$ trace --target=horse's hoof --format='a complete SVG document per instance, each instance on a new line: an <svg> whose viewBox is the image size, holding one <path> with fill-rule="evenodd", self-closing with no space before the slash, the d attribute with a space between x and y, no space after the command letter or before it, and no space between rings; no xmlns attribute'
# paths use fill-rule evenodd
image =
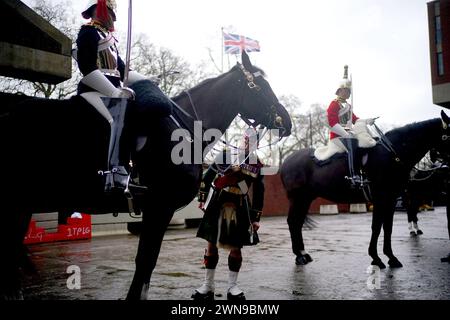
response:
<svg viewBox="0 0 450 320"><path fill-rule="evenodd" d="M306 265L308 262L304 255L297 255L295 261L296 265Z"/></svg>
<svg viewBox="0 0 450 320"><path fill-rule="evenodd" d="M417 233L414 231L410 231L410 236L415 237L417 236Z"/></svg>
<svg viewBox="0 0 450 320"><path fill-rule="evenodd" d="M393 258L395 259L390 259L388 262L388 263L391 269L392 268L399 268L403 267L403 266L397 258Z"/></svg>
<svg viewBox="0 0 450 320"><path fill-rule="evenodd" d="M421 231L420 229L416 231L417 235L422 235L423 234L422 229Z"/></svg>
<svg viewBox="0 0 450 320"><path fill-rule="evenodd" d="M381 269L385 269L386 267L386 265L380 260L382 259L376 259L378 260L373 260L371 264L371 265L375 265L379 267Z"/></svg>
<svg viewBox="0 0 450 320"><path fill-rule="evenodd" d="M308 254L305 254L304 257L306 259L307 263L312 262L313 261L312 257Z"/></svg>
<svg viewBox="0 0 450 320"><path fill-rule="evenodd" d="M450 252L447 257L441 258L441 262L448 262L450 265Z"/></svg>

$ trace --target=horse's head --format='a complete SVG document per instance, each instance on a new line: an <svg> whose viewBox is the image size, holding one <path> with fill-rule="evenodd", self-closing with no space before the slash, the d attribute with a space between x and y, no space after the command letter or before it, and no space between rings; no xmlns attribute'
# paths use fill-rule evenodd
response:
<svg viewBox="0 0 450 320"><path fill-rule="evenodd" d="M446 113L443 111L441 111L442 129L442 134L441 139L437 146L436 147L436 151L440 154L442 158L448 161L450 158L450 120Z"/></svg>
<svg viewBox="0 0 450 320"><path fill-rule="evenodd" d="M290 135L292 126L291 120L287 111L277 98L268 82L265 78L262 70L252 65L248 56L244 50L242 53L242 64L238 64L238 68L241 75L239 82L244 81L244 92L242 96L242 106L238 111L247 123L251 118L253 126L261 124L271 129L279 129L281 138Z"/></svg>

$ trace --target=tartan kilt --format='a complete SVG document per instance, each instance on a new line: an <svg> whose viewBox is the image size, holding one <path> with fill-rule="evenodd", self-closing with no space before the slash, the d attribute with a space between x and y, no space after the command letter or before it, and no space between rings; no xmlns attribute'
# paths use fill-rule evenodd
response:
<svg viewBox="0 0 450 320"><path fill-rule="evenodd" d="M255 245L259 242L258 234L254 231L250 234L251 223L250 223L248 203L245 198L247 196L230 193L223 190L215 190L198 229L197 236L217 245L217 246L227 248L231 247L240 248L244 246Z"/></svg>

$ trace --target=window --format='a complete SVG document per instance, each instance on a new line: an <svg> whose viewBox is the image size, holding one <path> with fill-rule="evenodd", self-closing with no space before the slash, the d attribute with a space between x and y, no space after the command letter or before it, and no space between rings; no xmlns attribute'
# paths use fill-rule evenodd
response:
<svg viewBox="0 0 450 320"><path fill-rule="evenodd" d="M441 52L442 52L442 36L441 21L440 16L436 16L435 18L436 34L436 49L438 53Z"/></svg>
<svg viewBox="0 0 450 320"><path fill-rule="evenodd" d="M435 16L439 16L440 14L440 1L436 1L434 4L434 6Z"/></svg>
<svg viewBox="0 0 450 320"><path fill-rule="evenodd" d="M441 52L437 54L437 63L438 75L440 76L444 75L444 63L443 56L442 52Z"/></svg>
<svg viewBox="0 0 450 320"><path fill-rule="evenodd" d="M440 7L440 3L441 2L437 1L434 4L435 24L436 36L435 41L436 45L437 61L437 71L439 76L443 76L444 74L444 62L442 48L442 29L441 24Z"/></svg>

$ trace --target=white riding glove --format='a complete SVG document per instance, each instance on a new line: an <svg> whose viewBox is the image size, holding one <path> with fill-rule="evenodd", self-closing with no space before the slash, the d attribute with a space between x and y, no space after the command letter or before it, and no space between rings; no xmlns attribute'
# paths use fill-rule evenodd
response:
<svg viewBox="0 0 450 320"><path fill-rule="evenodd" d="M350 138L352 135L345 130L338 122L337 124L332 127L331 130L334 133L340 136L341 137L346 138Z"/></svg>
<svg viewBox="0 0 450 320"><path fill-rule="evenodd" d="M376 118L369 118L367 119L366 120L366 124L369 125L373 125L375 122Z"/></svg>
<svg viewBox="0 0 450 320"><path fill-rule="evenodd" d="M96 69L84 77L82 78L81 82L98 92L107 97L120 98L134 99L134 91L129 88L116 88L100 70Z"/></svg>
<svg viewBox="0 0 450 320"><path fill-rule="evenodd" d="M112 97L117 98L124 98L132 100L136 99L135 98L135 93L131 88L125 87L121 87L123 88L116 88L116 89L113 94Z"/></svg>

